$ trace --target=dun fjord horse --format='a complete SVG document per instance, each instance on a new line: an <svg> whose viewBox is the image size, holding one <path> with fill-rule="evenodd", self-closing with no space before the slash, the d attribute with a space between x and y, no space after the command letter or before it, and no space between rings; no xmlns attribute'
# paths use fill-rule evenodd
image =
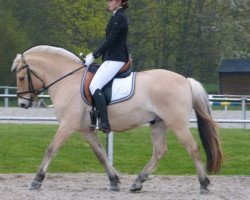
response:
<svg viewBox="0 0 250 200"><path fill-rule="evenodd" d="M149 123L151 131L153 147L153 151L151 159L137 177L130 189L132 191L138 191L142 189L144 182L155 168L159 160L163 157L167 150L166 137L166 133L167 129L171 129L176 135L179 140L184 146L192 158L197 172L202 192L208 191L209 180L203 167L199 151L198 146L191 134L189 128L189 119L192 108L194 108L197 116L199 133L207 158L206 168L209 173L217 172L221 165L222 157L216 125L210 115L209 104L206 93L200 83L191 78L187 78L170 71L157 69L137 73L135 92L131 99L126 101L108 106L109 120L113 131L119 132L138 127L146 123ZM108 162L107 156L98 139L97 132L90 130L90 114L91 106L87 105L82 99L80 91L80 83L85 69L81 60L73 54L63 49L49 46L37 46L17 55L13 63L12 70L16 72L18 103L20 107L28 109L36 97L42 90L47 89L54 106L56 115L59 122L59 127L53 140L48 147L40 167L31 185L31 189L36 189L40 188L44 179L50 163L53 157L63 144L73 132L77 131L82 133L106 171L110 182L110 191L119 191L119 177L115 170Z"/></svg>

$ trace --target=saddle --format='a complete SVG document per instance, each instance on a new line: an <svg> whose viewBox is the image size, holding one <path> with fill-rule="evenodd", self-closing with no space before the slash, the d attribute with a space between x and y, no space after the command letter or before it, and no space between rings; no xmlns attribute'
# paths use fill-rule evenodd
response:
<svg viewBox="0 0 250 200"><path fill-rule="evenodd" d="M92 63L87 70L85 80L84 82L83 93L85 97L85 98L90 105L92 105L93 101L93 100L89 87L92 80L94 76L98 69L101 65L96 63ZM115 78L124 78L128 77L131 74L132 70L131 68L132 60L131 58L120 70L110 82L102 89L105 96L107 102L111 102L108 96L110 96L105 94L110 93L109 90L112 84L112 82L114 79Z"/></svg>

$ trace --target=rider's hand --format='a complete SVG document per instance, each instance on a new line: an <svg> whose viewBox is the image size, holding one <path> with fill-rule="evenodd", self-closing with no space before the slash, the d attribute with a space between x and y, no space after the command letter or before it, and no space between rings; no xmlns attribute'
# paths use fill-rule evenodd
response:
<svg viewBox="0 0 250 200"><path fill-rule="evenodd" d="M91 65L94 61L95 59L93 55L93 53L88 54L85 58L84 57L85 63L86 67L87 66Z"/></svg>

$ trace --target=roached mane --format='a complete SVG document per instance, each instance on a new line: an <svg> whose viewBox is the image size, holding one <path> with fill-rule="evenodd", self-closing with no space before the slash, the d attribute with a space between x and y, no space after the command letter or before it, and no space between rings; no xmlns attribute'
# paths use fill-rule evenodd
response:
<svg viewBox="0 0 250 200"><path fill-rule="evenodd" d="M77 62L81 62L81 60L74 54L62 48L51 46L44 45L41 45L34 47L24 52L24 55L27 54L41 52L49 53L58 55L64 57L66 57L73 61Z"/></svg>
<svg viewBox="0 0 250 200"><path fill-rule="evenodd" d="M32 48L28 50L23 53L24 57L27 54L43 52L48 53L55 54L64 57L66 57L75 62L77 62L81 63L82 61L74 54L62 48L51 46L44 45L40 45ZM18 53L13 63L11 70L13 72L15 71L19 63L22 58L22 55Z"/></svg>

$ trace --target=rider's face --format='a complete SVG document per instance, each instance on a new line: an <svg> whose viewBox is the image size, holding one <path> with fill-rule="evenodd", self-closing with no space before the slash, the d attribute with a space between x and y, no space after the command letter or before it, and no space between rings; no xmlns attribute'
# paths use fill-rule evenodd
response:
<svg viewBox="0 0 250 200"><path fill-rule="evenodd" d="M108 0L108 7L109 11L113 12L113 11L117 9L117 8L121 3L121 1L119 0Z"/></svg>

